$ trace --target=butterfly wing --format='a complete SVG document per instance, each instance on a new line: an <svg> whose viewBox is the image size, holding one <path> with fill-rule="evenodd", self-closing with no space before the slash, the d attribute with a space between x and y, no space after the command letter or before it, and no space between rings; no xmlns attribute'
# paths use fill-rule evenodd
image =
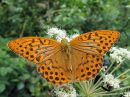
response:
<svg viewBox="0 0 130 97"><path fill-rule="evenodd" d="M74 72L75 80L76 81L87 80L91 79L91 78L96 76L101 68L103 63L103 54L105 54L110 48L118 39L120 34L116 31L106 30L96 30L98 31L90 32L86 33L81 35L77 37L71 41L70 42L72 49L72 58L73 62L72 63Z"/></svg>
<svg viewBox="0 0 130 97"><path fill-rule="evenodd" d="M55 84L62 84L70 82L69 77L69 75L64 69L65 62L62 55L63 55L61 51L61 44L58 42L54 40L46 38L36 37L25 37L23 38L19 38L15 40L11 41L8 43L8 47L14 52L25 58L30 61L35 63L38 64L38 70L42 75L42 76L50 82L54 83Z"/></svg>
<svg viewBox="0 0 130 97"><path fill-rule="evenodd" d="M71 81L71 73L66 71L65 67L65 63L66 63L64 60L64 58L62 53L61 51L52 56L43 64L39 64L38 66L38 70L42 75L42 77L46 79L48 81L54 84L59 85L67 83L70 83Z"/></svg>
<svg viewBox="0 0 130 97"><path fill-rule="evenodd" d="M98 31L90 32L80 35L81 36L77 37L70 42L72 47L75 49L85 52L93 54L102 55L107 52L110 48L118 39L120 35L120 33L116 31L106 30L96 30Z"/></svg>
<svg viewBox="0 0 130 97"><path fill-rule="evenodd" d="M95 77L99 72L101 67L102 67L103 59L103 58L104 57L93 54L83 52L76 49L73 49L72 54L72 58L73 62L72 60L73 69L74 73L73 72L74 79L73 81L75 82L84 80L88 80Z"/></svg>
<svg viewBox="0 0 130 97"><path fill-rule="evenodd" d="M59 43L56 41L51 39L38 37L25 37L23 38L19 38L15 40L13 40L8 43L8 47L14 52L25 58L30 61L36 63L42 63L46 60L51 56L58 52L59 50L60 52L60 43Z"/></svg>

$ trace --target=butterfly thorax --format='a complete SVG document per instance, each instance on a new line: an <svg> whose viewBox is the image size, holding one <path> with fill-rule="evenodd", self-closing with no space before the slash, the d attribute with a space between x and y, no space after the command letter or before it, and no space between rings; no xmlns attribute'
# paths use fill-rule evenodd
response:
<svg viewBox="0 0 130 97"><path fill-rule="evenodd" d="M70 45L70 44L67 39L63 38L61 41L62 51L67 52L65 53L69 53L71 48Z"/></svg>
<svg viewBox="0 0 130 97"><path fill-rule="evenodd" d="M72 72L72 68L71 59L71 46L67 39L63 38L61 41L61 47L64 59L65 59L66 69L68 71Z"/></svg>

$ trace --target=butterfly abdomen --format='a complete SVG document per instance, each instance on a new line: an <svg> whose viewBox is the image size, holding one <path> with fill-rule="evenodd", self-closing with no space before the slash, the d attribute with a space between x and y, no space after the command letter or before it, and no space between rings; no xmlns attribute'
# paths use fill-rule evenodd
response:
<svg viewBox="0 0 130 97"><path fill-rule="evenodd" d="M61 47L63 56L66 66L66 70L71 73L72 73L72 69L73 69L71 61L71 53L72 51L71 46L67 39L62 39L61 42Z"/></svg>

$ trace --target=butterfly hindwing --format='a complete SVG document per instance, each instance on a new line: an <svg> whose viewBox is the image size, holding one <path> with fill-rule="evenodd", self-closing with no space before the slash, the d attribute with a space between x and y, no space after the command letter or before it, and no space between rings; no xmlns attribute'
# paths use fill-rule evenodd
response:
<svg viewBox="0 0 130 97"><path fill-rule="evenodd" d="M68 76L66 72L61 68L55 68L51 67L51 68L47 66L44 64L38 64L38 71L42 76L43 78L47 80L47 81L52 83L56 85L67 84L65 83L70 83L71 81L72 80L68 79Z"/></svg>
<svg viewBox="0 0 130 97"><path fill-rule="evenodd" d="M67 83L70 83L71 81L71 73L67 72L66 70L66 66L65 62L66 63L63 56L62 51L60 51L58 52L54 55L47 59L44 64L42 63L43 64L38 64L38 70L42 75L42 77L46 79L48 81L54 84L59 85Z"/></svg>
<svg viewBox="0 0 130 97"><path fill-rule="evenodd" d="M85 80L89 80L95 77L99 72L103 64L103 58L104 57L93 54L86 53L75 49L73 49L72 58L73 62L72 60L72 64L74 73L73 77L74 75L74 81L76 82Z"/></svg>

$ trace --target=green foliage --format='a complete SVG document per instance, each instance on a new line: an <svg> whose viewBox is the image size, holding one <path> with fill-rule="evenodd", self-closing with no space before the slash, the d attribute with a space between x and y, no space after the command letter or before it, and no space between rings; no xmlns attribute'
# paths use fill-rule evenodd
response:
<svg viewBox="0 0 130 97"><path fill-rule="evenodd" d="M120 43L119 41L119 46L125 47L129 48L130 44L130 27L130 1L128 0L1 0L0 3L0 39L0 97L46 97L50 97L47 92L52 86L38 76L35 65L32 65L21 58L16 56L15 54L10 51L9 50L7 46L7 42L12 39L24 36L44 36L46 31L49 27L53 27L55 26L66 30L68 34L78 33L82 33L88 31L99 29L112 29L120 31L122 33ZM126 64L128 68L129 66L129 62Z"/></svg>

